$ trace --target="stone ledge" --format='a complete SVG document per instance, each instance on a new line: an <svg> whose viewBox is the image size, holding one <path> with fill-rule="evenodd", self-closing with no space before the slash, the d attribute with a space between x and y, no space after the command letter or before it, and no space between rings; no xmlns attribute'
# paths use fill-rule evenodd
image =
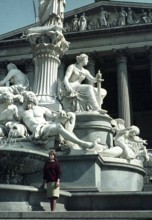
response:
<svg viewBox="0 0 152 220"><path fill-rule="evenodd" d="M81 212L0 212L0 219L11 219L15 220L20 219L27 219L29 220L34 219L38 220L43 219L56 219L56 220L60 219L64 220L71 219L81 219L85 220L94 219L94 220L101 219L134 219L138 220L140 219L144 220L148 219L152 219L152 211L90 211L86 212L85 211Z"/></svg>

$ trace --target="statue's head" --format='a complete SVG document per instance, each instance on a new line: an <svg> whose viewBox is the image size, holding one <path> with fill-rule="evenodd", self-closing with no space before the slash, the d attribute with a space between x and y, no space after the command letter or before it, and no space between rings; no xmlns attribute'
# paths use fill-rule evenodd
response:
<svg viewBox="0 0 152 220"><path fill-rule="evenodd" d="M24 101L26 105L32 104L37 105L38 105L38 101L35 93L31 91L27 91L23 94L24 96Z"/></svg>
<svg viewBox="0 0 152 220"><path fill-rule="evenodd" d="M9 92L4 92L3 91L2 96L3 103L9 103L9 104L13 103L13 95Z"/></svg>
<svg viewBox="0 0 152 220"><path fill-rule="evenodd" d="M77 64L78 63L85 61L86 61L85 64L86 66L88 62L88 55L84 54L80 54L80 55L76 57Z"/></svg>
<svg viewBox="0 0 152 220"><path fill-rule="evenodd" d="M7 66L7 70L9 71L13 69L17 69L17 66L14 64L13 63L9 63Z"/></svg>
<svg viewBox="0 0 152 220"><path fill-rule="evenodd" d="M138 127L134 125L132 126L131 127L131 132L135 134L133 135L139 135L140 133L140 131Z"/></svg>

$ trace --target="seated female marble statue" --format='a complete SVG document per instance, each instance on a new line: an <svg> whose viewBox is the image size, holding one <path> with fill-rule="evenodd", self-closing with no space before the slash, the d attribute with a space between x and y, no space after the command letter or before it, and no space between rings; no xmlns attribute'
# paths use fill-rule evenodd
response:
<svg viewBox="0 0 152 220"><path fill-rule="evenodd" d="M13 94L19 94L25 90L29 88L29 81L26 75L19 70L16 66L15 64L11 63L10 62L7 66L8 73L4 79L0 81L0 93L7 92L11 92ZM8 85L6 84L9 83Z"/></svg>
<svg viewBox="0 0 152 220"><path fill-rule="evenodd" d="M100 104L102 104L103 99L106 95L107 94L106 90L101 88L101 100L99 105L97 97L98 95L98 90L91 85L87 84L82 84L83 80L87 79L88 80L92 83L96 83L99 79L97 77L93 77L88 70L84 68L88 63L88 57L86 54L82 54L76 57L76 63L70 65L67 69L64 80L60 98L62 103L65 110L74 111L72 112L79 111L96 111L102 114L106 114L106 111L102 109L101 108Z"/></svg>

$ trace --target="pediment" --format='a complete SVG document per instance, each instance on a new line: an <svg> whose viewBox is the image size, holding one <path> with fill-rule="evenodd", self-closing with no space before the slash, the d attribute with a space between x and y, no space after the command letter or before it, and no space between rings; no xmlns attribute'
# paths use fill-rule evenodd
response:
<svg viewBox="0 0 152 220"><path fill-rule="evenodd" d="M84 12L89 25L87 26L87 30L102 29L108 27L113 28L118 27L122 27L117 24L118 20L119 13L121 12L121 8L123 7L128 16L128 8L131 8L132 12L132 16L133 22L134 25L147 24L151 23L152 25L152 4L147 3L134 3L130 2L104 1L99 1L70 11L65 13L64 26L65 32L69 33L73 32L72 27L72 23L75 16L76 14L78 19L78 21ZM24 39L24 33L30 28L39 25L36 23L33 24L29 25L4 34L0 35L0 41L2 42L6 40L11 40L9 41ZM99 24L99 19L101 10L101 6L108 14L109 12L108 19L108 26L101 26L101 24ZM143 11L146 12L146 20L141 19ZM150 14L151 16L151 20L147 18ZM124 26L131 26L131 24L127 24Z"/></svg>
<svg viewBox="0 0 152 220"><path fill-rule="evenodd" d="M37 26L37 23L35 23L30 25L14 30L4 34L0 35L0 40L1 42L6 41L20 40L25 38L24 35L29 28Z"/></svg>
<svg viewBox="0 0 152 220"><path fill-rule="evenodd" d="M146 25L151 23L152 25L152 4L126 2L106 1L98 1L100 2L93 3L74 10L66 13L65 15L64 26L65 32L76 32L74 31L80 32L84 30L80 28L80 20L81 20L83 16L85 16L87 20L87 25L85 31L93 30L95 29L112 28L112 29L117 27L131 26L135 25L133 26L144 24ZM77 18L78 26L79 24L78 30L74 29L74 22Z"/></svg>

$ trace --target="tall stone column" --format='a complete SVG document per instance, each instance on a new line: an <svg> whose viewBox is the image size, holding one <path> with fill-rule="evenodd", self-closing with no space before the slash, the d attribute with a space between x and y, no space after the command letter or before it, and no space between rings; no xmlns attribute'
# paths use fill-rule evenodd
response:
<svg viewBox="0 0 152 220"><path fill-rule="evenodd" d="M116 50L117 58L117 75L118 93L118 113L120 118L124 119L126 126L130 126L131 124L131 120L130 103L129 90L128 81L127 64L127 59L125 50L118 50L117 52Z"/></svg>
<svg viewBox="0 0 152 220"><path fill-rule="evenodd" d="M152 90L152 47L146 47L146 51L148 59L149 59L150 67L150 72L151 86L151 92Z"/></svg>
<svg viewBox="0 0 152 220"><path fill-rule="evenodd" d="M61 64L60 65L58 69L58 73L57 88L57 92L59 98L60 96L60 90L62 85L63 79L64 81L65 69L65 60L63 59Z"/></svg>
<svg viewBox="0 0 152 220"><path fill-rule="evenodd" d="M25 72L28 76L29 81L30 85L30 89L33 90L34 76L34 66L32 60L26 60L25 63Z"/></svg>
<svg viewBox="0 0 152 220"><path fill-rule="evenodd" d="M89 57L89 62L87 66L87 68L93 77L97 76L96 75L95 68L95 55L94 54L90 54ZM93 83L89 82L86 83L93 85Z"/></svg>
<svg viewBox="0 0 152 220"><path fill-rule="evenodd" d="M0 62L0 80L2 80L6 77L7 73L6 64L4 62Z"/></svg>
<svg viewBox="0 0 152 220"><path fill-rule="evenodd" d="M60 64L60 59L68 48L69 44L65 39L63 35L61 30L56 26L46 26L42 27L37 27L29 29L28 32L27 38L30 42L32 46L33 50L33 54L35 66L35 72L34 79L33 92L35 92L39 101L40 105L50 105L54 107L54 110L59 110L60 106L59 102L56 100L57 94L57 84L58 68Z"/></svg>

